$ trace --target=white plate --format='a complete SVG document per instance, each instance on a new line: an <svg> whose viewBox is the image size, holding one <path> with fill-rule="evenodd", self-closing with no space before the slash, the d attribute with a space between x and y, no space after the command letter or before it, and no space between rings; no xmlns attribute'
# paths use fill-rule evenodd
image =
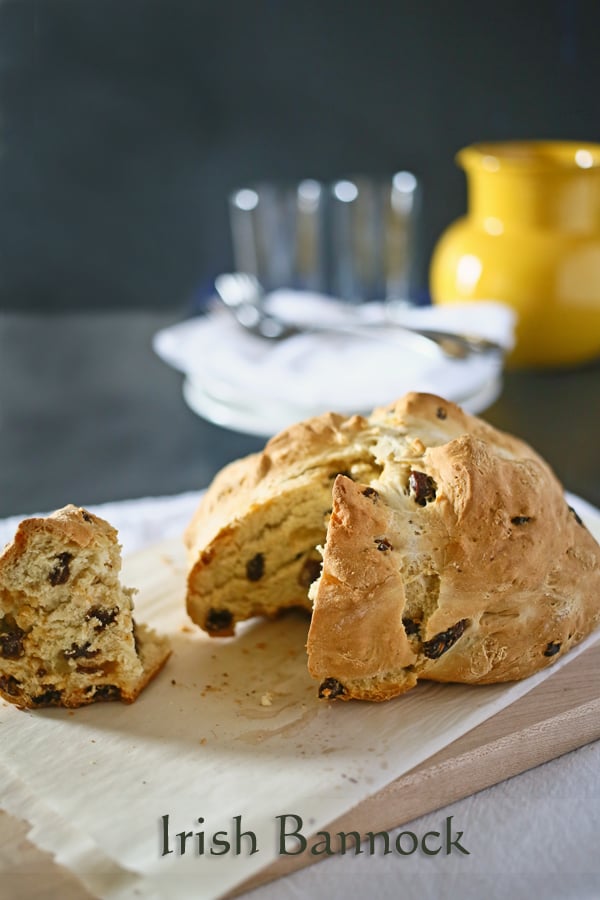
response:
<svg viewBox="0 0 600 900"><path fill-rule="evenodd" d="M218 307L207 314L166 328L154 336L154 349L162 359L185 375L184 398L195 413L226 428L267 437L296 421L331 410L348 415L390 403L410 390L432 392L464 406L469 412L480 413L500 394L503 360L495 355L474 355L464 360L447 359L442 355L423 354L388 339L364 340L340 334L302 334L281 342L270 343L242 330L225 309ZM509 346L513 314L490 302L467 310L457 307L410 310L405 314L415 320L408 325L437 327L448 330L471 330ZM283 297L307 312L308 300L295 295Z"/></svg>
<svg viewBox="0 0 600 900"><path fill-rule="evenodd" d="M276 406L272 403L249 405L243 397L238 404L215 397L201 379L188 377L183 382L183 394L185 402L192 411L209 421L222 427L241 432L267 438L272 436L293 423L325 411L319 408L309 409L305 408ZM468 413L478 414L491 405L501 393L502 381L501 376L494 376L469 396L455 399ZM357 411L367 414L370 410Z"/></svg>

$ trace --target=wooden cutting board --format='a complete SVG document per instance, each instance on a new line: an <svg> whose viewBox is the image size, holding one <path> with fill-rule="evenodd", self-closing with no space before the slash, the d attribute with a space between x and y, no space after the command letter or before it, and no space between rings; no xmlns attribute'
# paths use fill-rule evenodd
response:
<svg viewBox="0 0 600 900"><path fill-rule="evenodd" d="M351 810L327 827L330 832L349 830L367 831L388 830L600 738L600 642L522 698ZM73 875L56 865L51 856L39 850L26 839L27 824L0 812L0 900L87 900L91 896ZM282 858L237 888L231 897L315 862L319 858L307 854Z"/></svg>

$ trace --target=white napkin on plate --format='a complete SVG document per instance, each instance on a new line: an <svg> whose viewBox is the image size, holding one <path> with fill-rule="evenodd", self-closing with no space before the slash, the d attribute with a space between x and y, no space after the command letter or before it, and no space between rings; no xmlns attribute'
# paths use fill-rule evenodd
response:
<svg viewBox="0 0 600 900"><path fill-rule="evenodd" d="M281 289L266 298L266 307L288 322L309 326L315 321L325 325L377 323L379 338L362 338L345 334L303 333L280 342L270 342L243 330L228 310L216 305L207 315L187 320L156 334L153 347L163 360L185 373L189 381L218 404L275 411L288 410L294 419L332 409L342 412L369 411L372 407L390 402L410 390L430 391L462 404L491 384L499 384L503 359L498 355L475 355L464 360L449 359L436 352L424 353L403 342L386 323L392 321L405 325L471 333L497 341L508 351L513 345L514 312L494 301L438 307L391 307L378 302L353 306L317 294Z"/></svg>

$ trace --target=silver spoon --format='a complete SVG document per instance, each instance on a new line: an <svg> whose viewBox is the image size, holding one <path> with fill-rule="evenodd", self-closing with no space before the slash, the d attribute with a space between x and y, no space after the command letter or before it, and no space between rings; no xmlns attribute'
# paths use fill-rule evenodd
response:
<svg viewBox="0 0 600 900"><path fill-rule="evenodd" d="M316 323L307 328L288 323L264 309L265 291L253 275L239 272L219 275L215 280L215 288L224 305L233 313L239 324L251 333L272 341L280 341L299 334L316 333L342 334L408 346L412 349L431 355L441 355L457 359L464 359L474 354L504 354L504 349L500 344L474 335L423 328L414 328L395 323L369 324L320 325Z"/></svg>

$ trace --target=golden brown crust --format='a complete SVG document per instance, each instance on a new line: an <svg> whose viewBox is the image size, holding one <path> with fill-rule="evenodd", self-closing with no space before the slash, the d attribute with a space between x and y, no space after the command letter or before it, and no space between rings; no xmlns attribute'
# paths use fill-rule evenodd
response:
<svg viewBox="0 0 600 900"><path fill-rule="evenodd" d="M430 478L435 492L420 504L406 481L403 491L383 475L371 487L335 485L334 510L325 547L322 579L313 590L314 612L308 643L309 669L319 680L337 679L340 698L384 699L407 689L406 676L441 681L484 683L521 679L552 663L600 624L600 551L595 540L567 505L561 486L548 466L530 447L466 416L461 424L471 430L434 447L424 447L420 458L409 461L409 471ZM367 622L361 589L347 605L336 635L338 654L343 647L344 666L322 650L327 638L321 624L330 601L328 582L350 561L364 558L370 586L395 573L402 584L395 593L416 655L409 672L400 672L396 656L399 641L380 659L373 658L369 671L361 664L365 630L372 644L380 643L381 625ZM403 422L410 415L410 427L423 443L430 437L429 420L438 408L430 397L421 404L413 396L408 415L403 408ZM403 596L416 575L422 579L421 592L408 610ZM356 502L362 491L373 492L377 519ZM335 523L342 517L351 523L352 539L342 542ZM383 536L387 552L373 555L372 544ZM355 580L366 593L370 587L359 573ZM343 579L335 602L348 591Z"/></svg>
<svg viewBox="0 0 600 900"><path fill-rule="evenodd" d="M164 664L170 653L167 641L143 626L136 626L132 618L132 591L122 587L118 578L121 562L116 530L105 521L82 508L70 505L45 518L31 518L20 523L13 542L7 546L0 557L0 696L21 708L52 706L76 707L103 700L133 701Z"/></svg>
<svg viewBox="0 0 600 900"><path fill-rule="evenodd" d="M402 625L402 611L404 604L404 585L392 554L387 517L377 496L369 486L357 484L343 475L338 475L333 490L333 508L328 530L325 566L320 580L309 633L309 670L318 678L334 677L344 684L350 679L369 677L375 672L397 671L414 663L417 659Z"/></svg>
<svg viewBox="0 0 600 900"><path fill-rule="evenodd" d="M111 540L116 540L117 532L108 522L94 515L84 508L70 504L46 517L32 517L21 521L18 526L13 541L6 545L0 555L0 568L6 568L24 552L30 537L37 533L56 534L81 547L86 547L95 542L101 537Z"/></svg>
<svg viewBox="0 0 600 900"><path fill-rule="evenodd" d="M251 507L269 498L271 494L280 490L282 482L291 481L299 477L314 465L322 465L324 461L344 456L354 437L366 428L366 420L359 416L345 417L332 413L328 413L294 425L269 440L263 451L232 462L218 473L202 500L184 535L184 540L193 562L199 549L204 551L214 539L231 528L231 524L242 518Z"/></svg>
<svg viewBox="0 0 600 900"><path fill-rule="evenodd" d="M321 682L321 696L381 700L410 689L419 678L472 683L519 679L549 665L597 626L600 620L600 549L567 506L561 486L548 466L528 444L495 428L435 395L412 393L364 418L327 415L293 427L270 441L263 453L230 465L213 482L186 535L190 558L187 607L193 619L214 634L233 633L236 621L257 614L273 615L283 606L302 604L309 580L303 581L298 572L316 565L307 553L326 538L322 575L310 588L313 612L307 647L310 672ZM261 570L257 580L247 574Z"/></svg>

